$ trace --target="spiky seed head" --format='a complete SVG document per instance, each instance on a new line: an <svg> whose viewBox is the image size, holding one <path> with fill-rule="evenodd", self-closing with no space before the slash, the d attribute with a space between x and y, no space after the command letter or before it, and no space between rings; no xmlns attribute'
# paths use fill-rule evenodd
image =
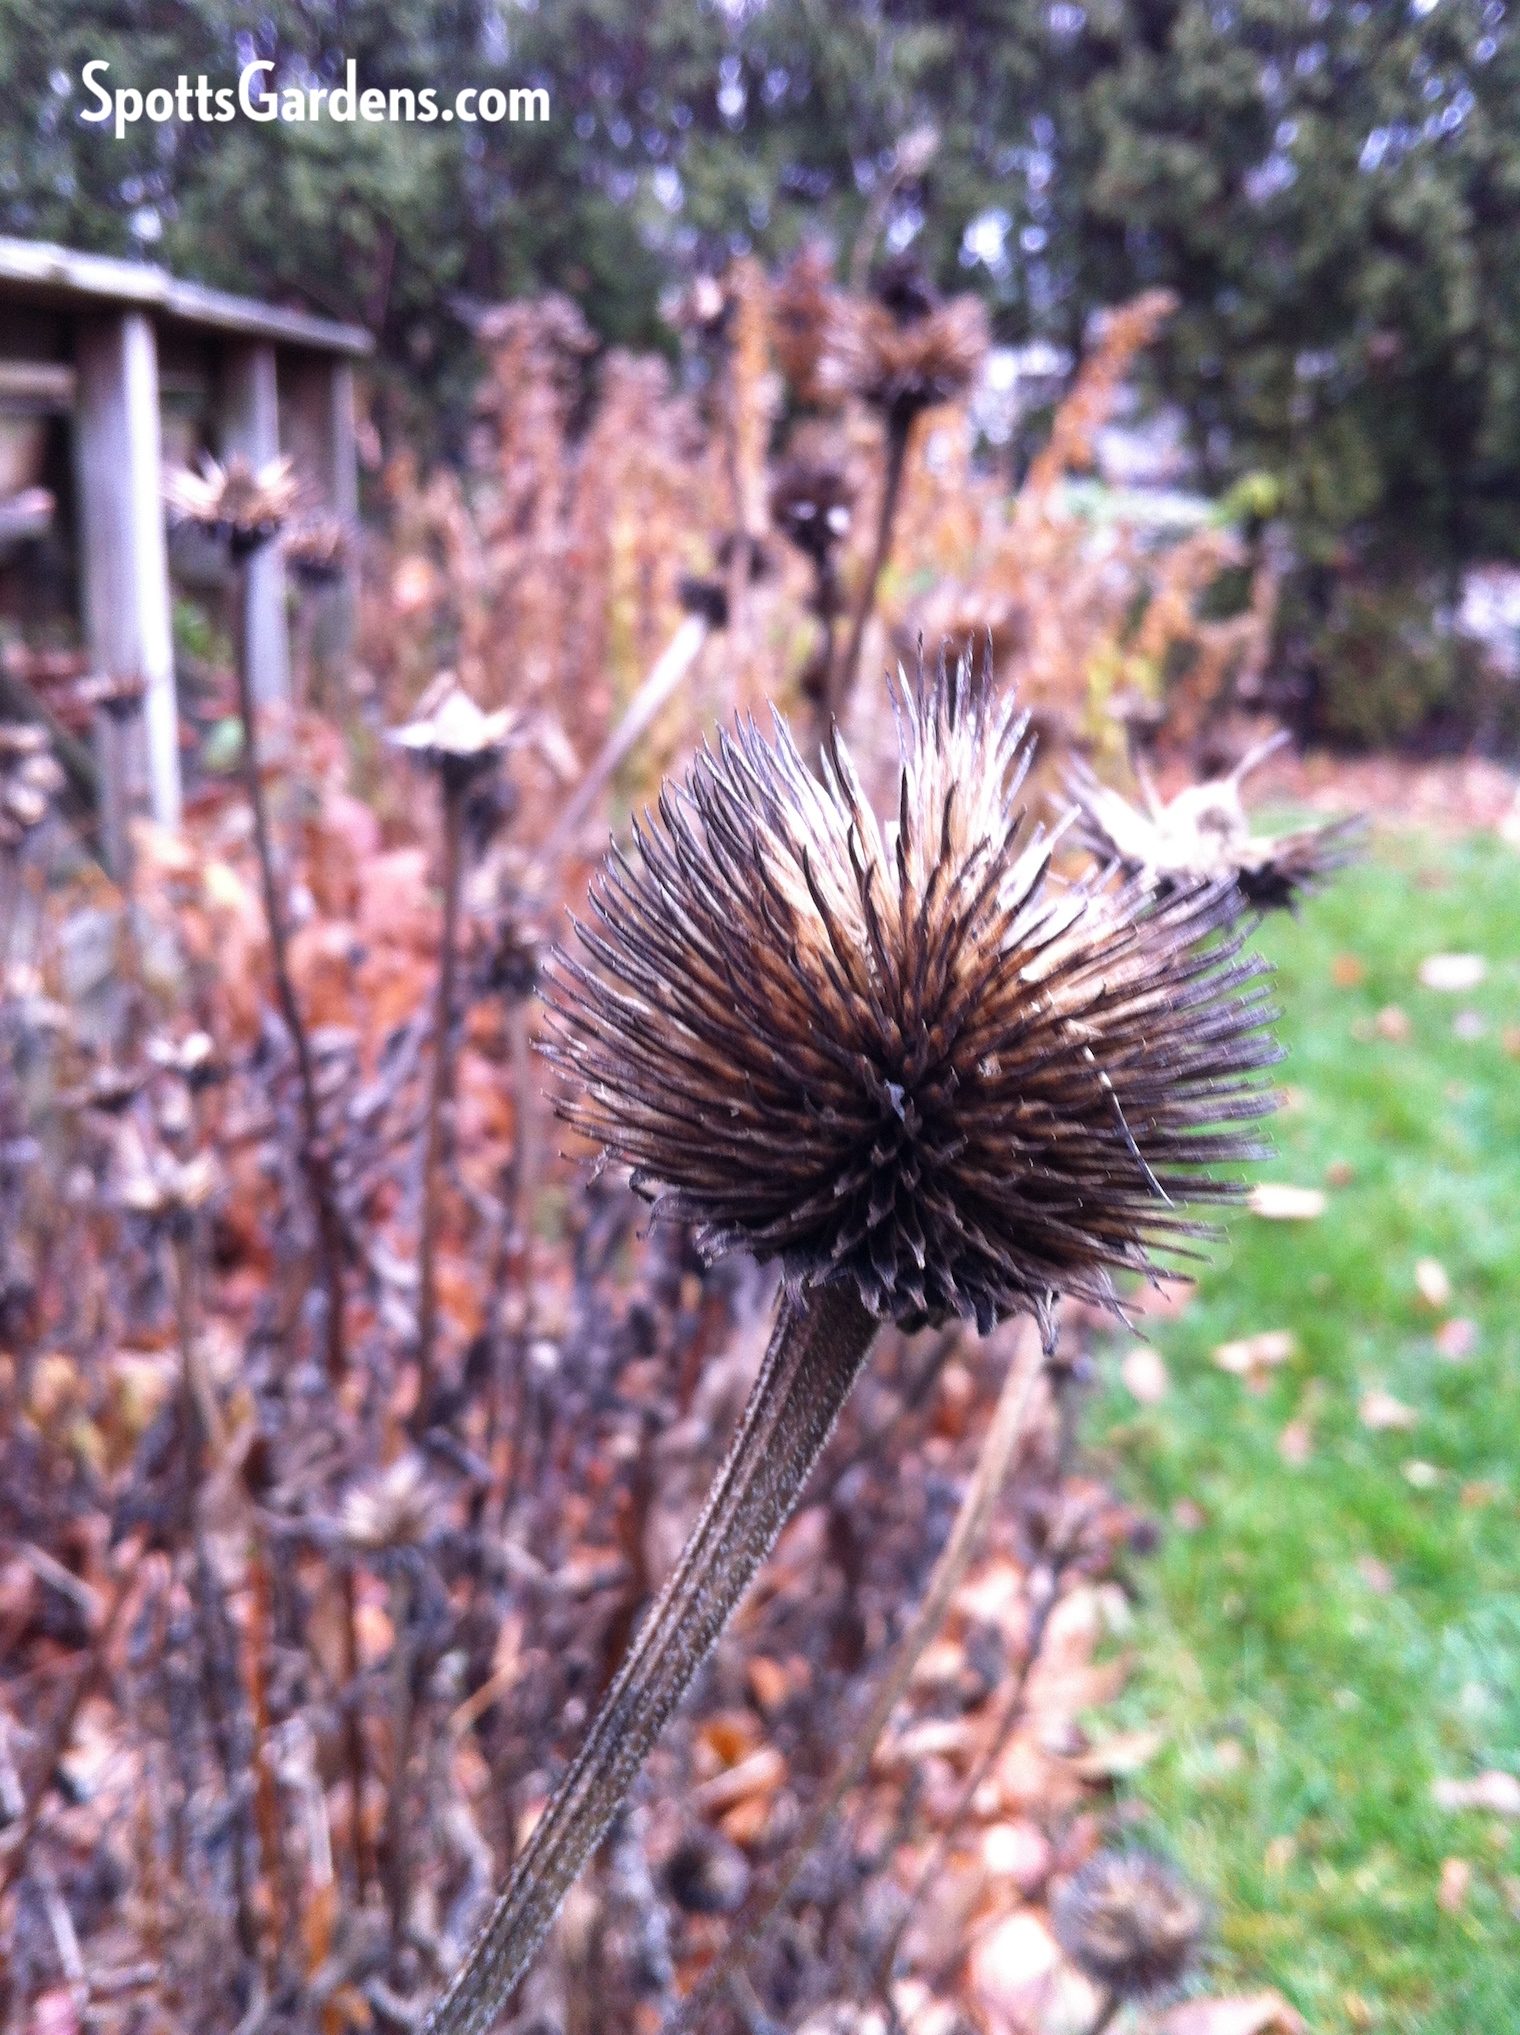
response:
<svg viewBox="0 0 1520 2035"><path fill-rule="evenodd" d="M335 515L315 514L305 517L284 532L281 543L281 556L295 579L313 590L336 584L347 570L351 549L350 531L344 521Z"/></svg>
<svg viewBox="0 0 1520 2035"><path fill-rule="evenodd" d="M848 390L848 372L840 356L840 342L849 319L846 303L834 282L832 261L826 248L816 241L804 244L781 271L771 299L771 345L782 372L801 404L836 409Z"/></svg>
<svg viewBox="0 0 1520 2035"><path fill-rule="evenodd" d="M1057 1890L1051 1910L1052 1929L1066 1954L1087 1977L1125 2001L1144 2000L1169 1992L1188 1976L1208 1921L1202 1899L1168 1863L1141 1847L1101 1850Z"/></svg>
<svg viewBox="0 0 1520 2035"><path fill-rule="evenodd" d="M873 296L857 307L838 349L845 362L854 394L904 432L921 412L965 396L971 388L984 363L990 341L987 313L981 301L970 294L943 301L916 267L893 266L879 276Z"/></svg>
<svg viewBox="0 0 1520 2035"><path fill-rule="evenodd" d="M208 456L198 470L180 469L166 476L163 493L170 514L177 521L191 525L227 546L230 556L239 561L270 542L299 510L306 493L288 457L281 456L256 468L244 455L235 453L224 463Z"/></svg>
<svg viewBox="0 0 1520 2035"><path fill-rule="evenodd" d="M341 1522L344 1539L355 1551L378 1553L425 1545L440 1523L440 1495L429 1476L423 1460L410 1451L349 1492L343 1505Z"/></svg>
<svg viewBox="0 0 1520 2035"><path fill-rule="evenodd" d="M466 791L499 763L513 737L514 717L508 708L485 713L452 672L444 672L423 694L410 721L389 732L387 739L424 767L434 771L450 793Z"/></svg>
<svg viewBox="0 0 1520 2035"><path fill-rule="evenodd" d="M834 461L799 458L786 461L778 471L772 488L770 505L772 520L791 543L818 566L824 564L850 532L855 493L842 466Z"/></svg>
<svg viewBox="0 0 1520 2035"><path fill-rule="evenodd" d="M591 921L549 970L553 1057L566 1080L561 1113L631 1172L662 1213L694 1224L708 1254L735 1247L780 1261L794 1283L850 1282L874 1315L908 1324L1032 1311L1046 1322L1058 1291L1112 1305L1114 1272L1156 1270L1153 1254L1203 1234L1178 1204L1230 1194L1212 1167L1260 1155L1244 1125L1270 1107L1259 1072L1274 1059L1257 966L1213 937L1231 910L1226 884L1164 899L1108 876L1071 888L1051 878L1048 843L1011 804L1025 765L1022 718L963 662L893 691L901 755L896 821L878 825L843 744L831 739L816 781L779 718L769 739L751 722L699 754L688 774L634 830L634 854L614 852L591 893Z"/></svg>
<svg viewBox="0 0 1520 2035"><path fill-rule="evenodd" d="M1363 823L1354 817L1276 835L1254 835L1239 787L1243 770L1185 788L1169 801L1161 802L1147 784L1148 810L1141 811L1079 764L1068 773L1067 790L1076 812L1074 840L1101 861L1115 861L1134 877L1162 891L1219 879L1234 882L1239 910L1293 908L1355 855Z"/></svg>

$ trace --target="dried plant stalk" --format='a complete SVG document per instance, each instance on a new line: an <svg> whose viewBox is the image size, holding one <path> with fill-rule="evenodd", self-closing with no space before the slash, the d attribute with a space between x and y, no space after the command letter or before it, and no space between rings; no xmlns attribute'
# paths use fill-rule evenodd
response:
<svg viewBox="0 0 1520 2035"><path fill-rule="evenodd" d="M477 1945L424 2024L424 2035L480 2035L489 2027L531 1960L570 1884L602 1836L665 1722L683 1695L785 1523L857 1377L879 1325L849 1289L833 1285L786 1301L728 1457L673 1575L641 1630L580 1752L534 1831Z"/></svg>

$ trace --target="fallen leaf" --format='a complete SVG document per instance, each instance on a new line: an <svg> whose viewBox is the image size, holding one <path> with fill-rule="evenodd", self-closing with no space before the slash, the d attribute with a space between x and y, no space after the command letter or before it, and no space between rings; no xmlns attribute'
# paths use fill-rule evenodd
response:
<svg viewBox="0 0 1520 2035"><path fill-rule="evenodd" d="M1414 1269L1415 1285L1422 1301L1433 1310L1443 1310L1452 1298L1452 1284L1448 1273L1439 1260L1429 1257L1418 1260Z"/></svg>
<svg viewBox="0 0 1520 2035"><path fill-rule="evenodd" d="M1220 1368L1245 1380L1252 1389L1262 1390L1270 1370L1287 1362L1296 1354L1297 1344L1291 1330L1272 1330L1220 1344L1214 1351L1214 1362Z"/></svg>
<svg viewBox="0 0 1520 2035"><path fill-rule="evenodd" d="M1503 1770L1490 1769L1468 1780L1450 1778L1437 1779L1432 1785L1432 1797L1438 1807L1449 1810L1477 1810L1508 1817L1520 1818L1520 1778Z"/></svg>
<svg viewBox="0 0 1520 2035"><path fill-rule="evenodd" d="M1435 1333L1434 1342L1438 1354L1449 1363L1464 1363L1473 1355L1477 1347L1478 1331L1476 1321L1466 1317L1453 1317L1442 1324Z"/></svg>
<svg viewBox="0 0 1520 2035"><path fill-rule="evenodd" d="M1121 1364L1120 1373L1124 1386L1141 1405L1156 1405L1167 1395L1170 1383L1167 1367L1157 1351L1148 1345L1140 1345L1130 1351Z"/></svg>
<svg viewBox="0 0 1520 2035"><path fill-rule="evenodd" d="M1442 1863L1437 1898L1438 1907L1446 1914L1458 1914L1466 1905L1472 1881L1472 1867L1467 1860L1450 1856Z"/></svg>
<svg viewBox="0 0 1520 2035"><path fill-rule="evenodd" d="M1364 1393L1359 1405L1359 1417L1363 1425L1373 1431L1408 1430L1416 1424L1418 1416L1414 1409L1381 1388L1374 1388Z"/></svg>
<svg viewBox="0 0 1520 2035"><path fill-rule="evenodd" d="M1295 1419L1284 1427L1278 1439L1278 1451L1282 1460L1291 1467L1302 1467L1307 1461L1312 1451L1312 1430L1307 1420Z"/></svg>
<svg viewBox="0 0 1520 2035"><path fill-rule="evenodd" d="M1072 1769L1085 1781L1106 1781L1131 1778L1145 1767L1165 1743L1165 1733L1152 1727L1115 1733L1071 1761Z"/></svg>
<svg viewBox="0 0 1520 2035"><path fill-rule="evenodd" d="M1170 2009L1158 2022L1159 2035L1307 2035L1306 2023L1293 2007L1275 1989L1250 1995L1188 2000Z"/></svg>
<svg viewBox="0 0 1520 2035"><path fill-rule="evenodd" d="M1251 1191L1247 1204L1252 1212L1266 1219L1284 1221L1312 1220L1324 1215L1328 1198L1322 1189L1297 1186L1285 1183L1265 1182L1257 1184Z"/></svg>
<svg viewBox="0 0 1520 2035"><path fill-rule="evenodd" d="M1481 984L1487 974L1487 965L1483 957L1475 954L1436 954L1421 963L1418 973L1423 986L1437 991L1453 993L1469 990Z"/></svg>

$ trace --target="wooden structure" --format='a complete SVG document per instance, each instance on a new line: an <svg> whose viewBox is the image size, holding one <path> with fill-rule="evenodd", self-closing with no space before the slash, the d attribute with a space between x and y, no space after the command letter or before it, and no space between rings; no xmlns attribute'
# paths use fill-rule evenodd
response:
<svg viewBox="0 0 1520 2035"><path fill-rule="evenodd" d="M61 415L71 435L78 573L84 644L94 671L143 681L142 707L127 721L101 722L96 734L107 848L119 847L127 811L144 807L165 824L176 824L180 810L179 738L162 481L164 464L186 461L203 445L223 457L240 451L257 465L285 452L327 509L350 521L358 510L353 369L373 344L365 331L185 282L149 265L0 236L0 415ZM272 548L256 561L248 628L256 696L272 704L288 696L290 679L282 566ZM339 586L329 598L329 630L346 628L352 589Z"/></svg>

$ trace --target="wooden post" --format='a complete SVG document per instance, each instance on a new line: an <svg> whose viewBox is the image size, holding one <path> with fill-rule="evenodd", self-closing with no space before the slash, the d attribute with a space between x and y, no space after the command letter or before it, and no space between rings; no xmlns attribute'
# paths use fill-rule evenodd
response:
<svg viewBox="0 0 1520 2035"><path fill-rule="evenodd" d="M341 356L289 349L280 360L281 425L284 445L301 479L317 491L324 506L357 535L358 489L354 373L351 363ZM357 594L357 562L351 554L342 580L315 601L311 646L317 664L327 671L341 670L347 663L352 644Z"/></svg>
<svg viewBox="0 0 1520 2035"><path fill-rule="evenodd" d="M280 455L279 414L275 349L269 342L231 344L226 352L224 374L223 455L240 453L257 469ZM277 544L264 545L254 556L250 565L247 610L249 673L255 699L262 708L289 701L290 689L284 570Z"/></svg>
<svg viewBox="0 0 1520 2035"><path fill-rule="evenodd" d="M102 791L102 834L109 866L124 867L128 815L146 803L159 823L177 826L181 809L178 735L162 490L157 360L154 328L144 311L131 311L81 318L76 328L77 403L75 441L86 633L92 657L102 675L142 679L145 689L139 712L123 724L101 714L97 735Z"/></svg>

